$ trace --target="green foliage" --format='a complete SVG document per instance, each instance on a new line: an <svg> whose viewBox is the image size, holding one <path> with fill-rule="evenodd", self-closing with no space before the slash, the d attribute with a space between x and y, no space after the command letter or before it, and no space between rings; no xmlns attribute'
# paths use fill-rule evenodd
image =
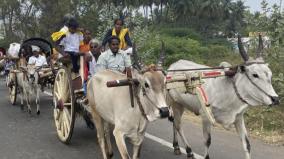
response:
<svg viewBox="0 0 284 159"><path fill-rule="evenodd" d="M276 133L284 135L284 128L283 130L284 124L283 119L284 117L283 108L279 107L278 108L268 107L255 107L257 108L250 109L245 115L246 120L246 124L250 131L256 132L256 134L261 135L269 135L273 132L278 132Z"/></svg>
<svg viewBox="0 0 284 159"><path fill-rule="evenodd" d="M223 60L229 59L234 63L239 63L240 60L239 55L232 54L230 49L227 45L220 42L217 44L211 43L207 45L203 45L204 42L193 39L188 36L178 37L180 36L169 36L172 35L179 35L178 29L177 33L174 28L172 32L166 28L167 29L160 28L158 32L162 34L157 38L157 32L153 32L151 38L147 40L145 47L141 48L143 59L148 59L146 63L152 63L156 61L161 49L161 45L160 38L165 42L166 56L166 61L165 65L168 66L173 63L181 59L190 60L195 62L212 66L218 66L220 62L225 61ZM189 35L195 34L187 30Z"/></svg>
<svg viewBox="0 0 284 159"><path fill-rule="evenodd" d="M194 30L190 28L186 28L172 27L159 27L159 32L160 34L164 34L172 37L183 37L187 38L191 37L189 38L200 41L202 40L202 35L201 35Z"/></svg>

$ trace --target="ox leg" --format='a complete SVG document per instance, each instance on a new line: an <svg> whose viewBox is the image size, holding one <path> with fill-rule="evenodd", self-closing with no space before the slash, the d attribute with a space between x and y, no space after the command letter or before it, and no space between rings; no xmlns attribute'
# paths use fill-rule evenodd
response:
<svg viewBox="0 0 284 159"><path fill-rule="evenodd" d="M184 134L184 132L181 126L181 124L179 128L177 128L179 135L180 135L183 142L186 146L187 159L195 159L194 155L190 146Z"/></svg>
<svg viewBox="0 0 284 159"><path fill-rule="evenodd" d="M121 155L122 159L130 159L129 153L128 153L124 137L124 133L119 130L116 127L113 132L116 142L118 148Z"/></svg>
<svg viewBox="0 0 284 159"><path fill-rule="evenodd" d="M21 105L20 103L21 110L24 110L24 98L23 100L24 96L23 90L20 90L20 96L21 100L20 98L21 102Z"/></svg>
<svg viewBox="0 0 284 159"><path fill-rule="evenodd" d="M109 124L105 122L104 126L105 130L104 129L105 133L105 138L107 146L107 153L110 159L111 158L113 157L113 151L111 143L110 134L110 124Z"/></svg>
<svg viewBox="0 0 284 159"><path fill-rule="evenodd" d="M175 127L176 127L174 121L173 124L173 146L175 155L181 155L181 153L178 141L177 135L177 131Z"/></svg>
<svg viewBox="0 0 284 159"><path fill-rule="evenodd" d="M176 104L172 108L174 116L173 125L173 143L174 153L177 155L181 155L180 147L179 146L177 133L179 128L180 128L182 113L183 115L184 108Z"/></svg>
<svg viewBox="0 0 284 159"><path fill-rule="evenodd" d="M30 96L26 90L24 88L24 95L26 99L28 109L28 113L31 114L31 110L30 101Z"/></svg>
<svg viewBox="0 0 284 159"><path fill-rule="evenodd" d="M174 139L173 143L175 154L181 154L178 142L177 135L177 131L180 136L182 140L182 141L186 147L187 157L189 159L195 159L194 155L192 151L191 147L188 142L186 138L183 130L182 125L181 119L184 111L184 107L183 107L179 105L175 105L173 108L174 116L174 120L173 124L174 130Z"/></svg>
<svg viewBox="0 0 284 159"><path fill-rule="evenodd" d="M28 113L31 114L31 101L30 103L31 100L29 95L27 98L27 99Z"/></svg>
<svg viewBox="0 0 284 159"><path fill-rule="evenodd" d="M210 122L204 114L202 116L203 135L205 140L205 148L204 159L210 159L209 154L209 148L211 144L211 124Z"/></svg>
<svg viewBox="0 0 284 159"><path fill-rule="evenodd" d="M131 139L131 141L133 145L133 158L131 159L138 159L140 158L140 154L142 146L142 143L144 138L143 134L142 137L140 134L137 138L133 139Z"/></svg>
<svg viewBox="0 0 284 159"><path fill-rule="evenodd" d="M103 120L93 109L92 114L92 116L96 127L97 133L98 142L100 146L102 152L103 158L104 159L109 159L108 155L107 157L106 149L106 145L104 133L104 125Z"/></svg>
<svg viewBox="0 0 284 159"><path fill-rule="evenodd" d="M39 100L40 102L39 94L39 90L37 87L36 92L36 99L37 111L37 115L40 115L40 109Z"/></svg>
<svg viewBox="0 0 284 159"><path fill-rule="evenodd" d="M247 132L244 121L243 114L241 114L237 116L235 123L235 125L237 132L239 135L241 139L243 146L243 148L245 152L245 158L247 159L251 159L250 151L251 151L250 143L247 135Z"/></svg>

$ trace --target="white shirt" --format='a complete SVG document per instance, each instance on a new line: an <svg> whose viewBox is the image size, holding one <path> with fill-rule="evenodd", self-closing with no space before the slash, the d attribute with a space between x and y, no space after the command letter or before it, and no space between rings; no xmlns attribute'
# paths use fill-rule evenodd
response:
<svg viewBox="0 0 284 159"><path fill-rule="evenodd" d="M95 58L91 52L90 50L89 53L91 55L92 59L89 63L89 72L91 76L95 74L97 71L96 67L97 63Z"/></svg>
<svg viewBox="0 0 284 159"><path fill-rule="evenodd" d="M67 32L65 37L61 40L60 45L64 46L64 51L73 52L79 52L79 48L80 44L83 40L83 35L80 33L76 33L78 32L71 34L73 33Z"/></svg>
<svg viewBox="0 0 284 159"><path fill-rule="evenodd" d="M47 62L45 56L39 55L38 57L32 56L29 58L28 64L31 65L35 65L36 67L40 67L44 65L47 65Z"/></svg>
<svg viewBox="0 0 284 159"><path fill-rule="evenodd" d="M110 49L100 55L97 62L97 67L100 69L108 69L116 71L123 72L125 69L125 67L130 67L131 65L131 61L130 56L125 53L121 50L115 55L114 55Z"/></svg>

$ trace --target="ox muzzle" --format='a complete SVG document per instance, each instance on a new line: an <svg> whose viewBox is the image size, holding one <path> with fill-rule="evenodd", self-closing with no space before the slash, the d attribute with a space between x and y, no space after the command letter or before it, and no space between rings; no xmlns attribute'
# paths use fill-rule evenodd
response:
<svg viewBox="0 0 284 159"><path fill-rule="evenodd" d="M278 96L271 96L270 99L271 97L272 104L269 106L275 106L280 104L280 100Z"/></svg>
<svg viewBox="0 0 284 159"><path fill-rule="evenodd" d="M168 107L161 107L163 108L159 108L160 118L165 118L170 117L170 111Z"/></svg>
<svg viewBox="0 0 284 159"><path fill-rule="evenodd" d="M30 74L29 77L30 80L33 84L35 81L35 75L34 74Z"/></svg>

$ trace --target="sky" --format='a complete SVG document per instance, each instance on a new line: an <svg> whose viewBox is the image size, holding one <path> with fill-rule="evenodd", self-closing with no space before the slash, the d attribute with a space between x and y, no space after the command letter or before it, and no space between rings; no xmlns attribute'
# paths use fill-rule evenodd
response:
<svg viewBox="0 0 284 159"><path fill-rule="evenodd" d="M260 11L261 7L261 5L260 5L262 1L263 0L244 0L246 5L247 5L252 12L259 11ZM277 4L279 5L280 4L280 0L266 0L269 4L269 6L271 6L276 3ZM284 0L282 3L282 7L284 4Z"/></svg>

